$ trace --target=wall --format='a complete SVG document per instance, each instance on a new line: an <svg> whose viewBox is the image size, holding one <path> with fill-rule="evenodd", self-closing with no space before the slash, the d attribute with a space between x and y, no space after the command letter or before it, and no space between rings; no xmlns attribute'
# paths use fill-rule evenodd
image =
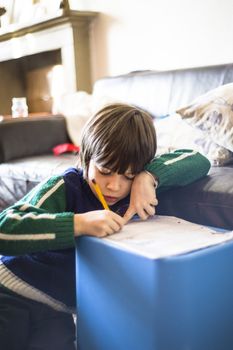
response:
<svg viewBox="0 0 233 350"><path fill-rule="evenodd" d="M135 70L150 69L160 70L227 63L233 62L233 47L232 43L233 31L233 0L69 0L72 9L83 10L92 10L101 13L92 25L91 36L92 62L92 77L93 81L103 76L120 74ZM59 7L59 0L40 0L41 6L45 4L52 11ZM32 4L32 0L16 0L16 4L21 10ZM12 0L1 0L1 6L11 6ZM29 14L29 11L21 11L21 15Z"/></svg>
<svg viewBox="0 0 233 350"><path fill-rule="evenodd" d="M233 47L232 43L233 33L233 0L120 0L70 0L70 4L77 9L100 11L99 17L93 24L91 45L93 54L92 61L93 81L103 76L120 74L135 70L148 69L160 70L177 68L219 64L233 62Z"/></svg>

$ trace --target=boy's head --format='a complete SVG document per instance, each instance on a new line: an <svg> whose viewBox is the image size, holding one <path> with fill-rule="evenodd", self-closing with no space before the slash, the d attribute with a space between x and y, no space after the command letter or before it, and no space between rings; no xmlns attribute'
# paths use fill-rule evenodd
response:
<svg viewBox="0 0 233 350"><path fill-rule="evenodd" d="M107 106L97 112L86 124L83 130L81 141L80 160L86 178L89 166L91 160L112 171L122 174L130 168L132 174L136 174L142 171L144 167L154 156L156 152L156 135L155 130L151 116L146 112L136 107L127 104L116 103Z"/></svg>

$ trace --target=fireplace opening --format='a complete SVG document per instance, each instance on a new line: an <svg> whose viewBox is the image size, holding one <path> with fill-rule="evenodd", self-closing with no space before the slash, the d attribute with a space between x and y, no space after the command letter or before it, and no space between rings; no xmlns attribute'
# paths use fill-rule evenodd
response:
<svg viewBox="0 0 233 350"><path fill-rule="evenodd" d="M62 81L64 73L62 68L61 49L39 53L2 62L0 62L0 115L10 115L11 113L12 97L26 97L28 106L29 113L48 112L52 112L53 106L53 100L55 96L63 92L56 89L61 90L64 85Z"/></svg>
<svg viewBox="0 0 233 350"><path fill-rule="evenodd" d="M45 112L59 113L59 104L62 96L71 94L77 91L82 91L91 92L92 90L89 29L91 21L97 16L96 12L69 10L71 11L62 11L58 15L51 18L28 25L15 27L14 30L10 30L0 34L0 115L10 115L11 111L12 97L26 97L29 109L29 113L38 113Z"/></svg>

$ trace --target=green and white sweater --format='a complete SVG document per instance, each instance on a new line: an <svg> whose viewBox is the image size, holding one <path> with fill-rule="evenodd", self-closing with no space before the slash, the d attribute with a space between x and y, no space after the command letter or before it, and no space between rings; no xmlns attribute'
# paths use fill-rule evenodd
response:
<svg viewBox="0 0 233 350"><path fill-rule="evenodd" d="M41 183L34 188L23 198L15 204L3 211L0 215L0 255L9 254L14 255L46 250L51 249L62 249L74 247L74 210L67 211L66 185L63 173L61 176L54 176ZM184 186L191 183L204 176L208 173L210 166L209 161L199 153L191 150L177 150L177 151L156 157L144 169L156 175L159 181L157 191L159 193L174 187Z"/></svg>

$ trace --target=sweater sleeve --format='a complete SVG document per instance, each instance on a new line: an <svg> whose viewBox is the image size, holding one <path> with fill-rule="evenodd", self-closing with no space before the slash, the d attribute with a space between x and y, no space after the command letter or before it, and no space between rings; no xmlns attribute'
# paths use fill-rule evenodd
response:
<svg viewBox="0 0 233 350"><path fill-rule="evenodd" d="M63 178L60 176L54 176L34 188L21 200L12 206L4 210L0 215L0 254L5 255L15 255L55 249L66 249L74 246L74 233L73 218L74 214L66 211L65 187Z"/></svg>
<svg viewBox="0 0 233 350"><path fill-rule="evenodd" d="M198 152L191 150L180 149L173 152L164 154L154 158L144 169L150 172L157 177L158 181L158 193L171 188L175 187L184 186L189 184L199 179L207 174L210 168L210 163L208 159Z"/></svg>

